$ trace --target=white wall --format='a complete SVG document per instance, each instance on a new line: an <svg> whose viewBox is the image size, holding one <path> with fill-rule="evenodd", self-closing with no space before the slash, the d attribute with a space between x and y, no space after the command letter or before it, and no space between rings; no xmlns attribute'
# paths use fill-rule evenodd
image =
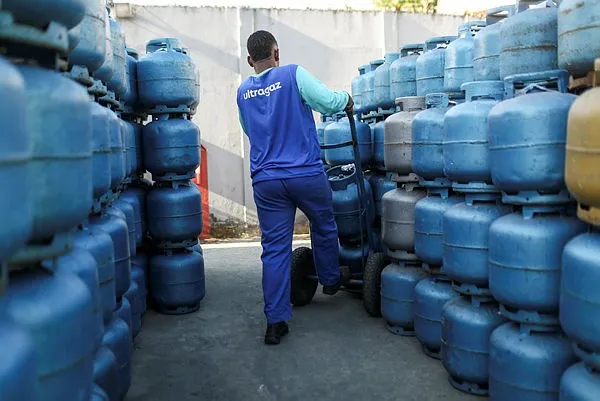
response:
<svg viewBox="0 0 600 401"><path fill-rule="evenodd" d="M252 72L246 62L246 38L257 29L268 29L277 37L281 51L282 63L299 63L313 73L332 89L344 89L350 92L350 81L355 75L357 66L375 58L379 58L387 51L397 50L401 45L423 41L432 36L455 34L462 18L447 16L369 12L286 10L235 8L140 7L134 19L120 19L125 32L128 46L137 48L142 55L146 42L151 38L168 36L180 38L188 48L201 73L201 102L194 120L200 127L203 144L207 147L211 213L215 219L213 225L228 219L240 224L257 222L249 175L247 158L249 146L239 126L236 102L236 90L242 79Z"/></svg>
<svg viewBox="0 0 600 401"><path fill-rule="evenodd" d="M115 3L123 3L125 2L149 6L157 5L162 6L169 6L173 5L202 7L203 6L237 7L260 8L274 8L297 9L342 9L365 10L376 10L372 0L116 0Z"/></svg>

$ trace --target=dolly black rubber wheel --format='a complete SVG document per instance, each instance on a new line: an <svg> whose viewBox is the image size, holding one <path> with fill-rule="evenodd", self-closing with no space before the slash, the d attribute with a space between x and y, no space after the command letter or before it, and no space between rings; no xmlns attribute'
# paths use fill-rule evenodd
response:
<svg viewBox="0 0 600 401"><path fill-rule="evenodd" d="M291 269L291 303L295 306L305 306L311 302L316 292L318 285L318 281L307 277L316 275L312 249L305 247L301 247L294 250L292 254Z"/></svg>
<svg viewBox="0 0 600 401"><path fill-rule="evenodd" d="M381 317L381 276L383 269L388 265L388 259L386 255L382 253L371 253L367 259L363 274L363 304L368 314L373 317Z"/></svg>

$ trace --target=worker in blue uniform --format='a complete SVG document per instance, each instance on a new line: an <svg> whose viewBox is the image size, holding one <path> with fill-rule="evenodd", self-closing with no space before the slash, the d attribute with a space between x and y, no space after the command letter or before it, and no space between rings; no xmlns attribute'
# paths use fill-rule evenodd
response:
<svg viewBox="0 0 600 401"><path fill-rule="evenodd" d="M346 91L332 91L303 68L297 65L280 65L278 44L273 35L265 31L256 31L247 40L248 62L255 72L240 85L237 95L240 123L250 142L250 165L254 194L262 236L263 289L267 327L264 342L269 345L279 344L282 337L289 332L287 322L292 316L290 274L294 221L297 207L308 217L310 224L315 268L324 293L333 296L348 279L349 272L346 267L340 268L337 229L333 211L331 190L320 159L320 149L312 109L327 115L354 108L352 98Z"/></svg>

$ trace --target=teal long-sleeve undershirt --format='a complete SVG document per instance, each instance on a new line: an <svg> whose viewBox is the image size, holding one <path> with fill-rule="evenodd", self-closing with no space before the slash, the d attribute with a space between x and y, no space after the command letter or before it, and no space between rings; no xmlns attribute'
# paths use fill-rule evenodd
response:
<svg viewBox="0 0 600 401"><path fill-rule="evenodd" d="M331 115L343 110L347 104L349 99L348 93L344 91L331 91L323 83L301 66L297 66L296 81L302 98L306 104L314 110L322 114ZM241 114L238 109L240 123L245 132L245 128ZM269 69L254 76L260 76L271 70Z"/></svg>

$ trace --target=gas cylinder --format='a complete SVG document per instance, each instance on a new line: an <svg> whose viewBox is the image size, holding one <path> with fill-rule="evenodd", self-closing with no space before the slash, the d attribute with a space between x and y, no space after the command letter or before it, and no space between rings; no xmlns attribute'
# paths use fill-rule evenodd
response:
<svg viewBox="0 0 600 401"><path fill-rule="evenodd" d="M92 161L93 171L93 198L98 199L103 195L107 193L111 185L111 158L110 135L109 127L110 111L106 108L101 106L95 102L90 103L92 115L92 137L93 157Z"/></svg>
<svg viewBox="0 0 600 401"><path fill-rule="evenodd" d="M559 6L557 19L558 41L558 62L559 68L568 70L573 75L577 77L585 75L594 70L594 60L600 53L600 3L588 0L563 0Z"/></svg>
<svg viewBox="0 0 600 401"><path fill-rule="evenodd" d="M127 105L132 106L136 104L138 96L137 85L137 61L139 57L136 49L127 47L126 50L127 63L128 79L127 92L123 100Z"/></svg>
<svg viewBox="0 0 600 401"><path fill-rule="evenodd" d="M569 341L560 330L558 326L541 328L534 326L520 325L510 322L499 327L491 334L490 341L489 388L490 400L495 401L508 400L531 401L549 401L558 399L560 379L565 370L576 361Z"/></svg>
<svg viewBox="0 0 600 401"><path fill-rule="evenodd" d="M141 230L138 232L136 227L136 232L138 241L140 241L145 237L146 233L146 199L148 190L152 187L152 183L150 181L143 179L139 180L139 179L134 182L134 185L130 186L126 192L127 194L131 194L137 198L139 206L141 221ZM138 242L138 247L142 245L141 242ZM130 195L126 195L125 200L129 200L126 198Z"/></svg>
<svg viewBox="0 0 600 401"><path fill-rule="evenodd" d="M133 244L136 248L142 246L143 234L143 225L142 206L141 202L144 202L144 208L145 206L145 193L142 193L140 197L138 192L143 190L139 188L130 187L120 195L120 200L129 203L133 211L133 219L135 236ZM136 251L130 254L135 258ZM132 231L128 223L128 231ZM132 244L130 238L130 250Z"/></svg>
<svg viewBox="0 0 600 401"><path fill-rule="evenodd" d="M132 170L131 159L131 149L132 145L131 136L133 133L128 123L121 119L119 119L119 125L122 144L122 148L121 148L124 166L125 178L128 179L131 175Z"/></svg>
<svg viewBox="0 0 600 401"><path fill-rule="evenodd" d="M128 391L131 383L131 360L133 349L133 345L131 333L126 323L121 319L115 317L105 328L105 334L103 340L103 345L109 349L116 357L118 369L118 378L117 385L119 397L116 399L123 400ZM107 386L101 386L106 389Z"/></svg>
<svg viewBox="0 0 600 401"><path fill-rule="evenodd" d="M329 116L321 115L320 121L316 126L319 145L321 146L325 145L325 128L334 122L333 118ZM325 149L321 149L321 159L324 164L326 162L325 155ZM353 97L355 104L356 106L356 99Z"/></svg>
<svg viewBox="0 0 600 401"><path fill-rule="evenodd" d="M578 212L579 218L593 225L600 225L600 181L597 177L598 165L600 158L600 139L596 135L597 129L600 125L600 119L598 115L600 96L600 88L595 88L585 92L576 99L569 111L565 169L565 180L568 190L579 203ZM596 69L600 72L600 62Z"/></svg>
<svg viewBox="0 0 600 401"><path fill-rule="evenodd" d="M566 370L561 378L560 387L560 401L593 401L597 400L600 393L600 373L598 370L586 365L583 363L577 363Z"/></svg>
<svg viewBox="0 0 600 401"><path fill-rule="evenodd" d="M144 164L143 151L143 142L142 133L143 125L136 122L129 122L133 127L134 133L135 155L136 160L135 165L137 169L136 173L138 177L143 176L146 171Z"/></svg>
<svg viewBox="0 0 600 401"><path fill-rule="evenodd" d="M399 262L388 265L383 271L381 277L381 312L388 328L392 333L407 336L414 336L414 324L413 320L414 316L415 290L416 285L421 281L427 278L428 274L423 270L418 262Z"/></svg>
<svg viewBox="0 0 600 401"><path fill-rule="evenodd" d="M364 180L364 187L366 192L362 204L360 200L358 182L356 176L356 172L354 168L334 167L327 171L328 178L332 192L332 199L334 214L338 229L338 237L348 240L361 237L366 231L366 224L373 224L374 214L373 196L371 186L365 178ZM364 213L365 207L370 209L370 212ZM363 217L360 218L361 213Z"/></svg>
<svg viewBox="0 0 600 401"><path fill-rule="evenodd" d="M358 114L362 113L364 105L363 106L364 83L364 74L370 70L370 65L364 65L359 67L358 66L359 75L354 78L351 83L351 88L352 96L354 103L354 113Z"/></svg>
<svg viewBox="0 0 600 401"><path fill-rule="evenodd" d="M499 64L500 46L500 33L501 27L505 20L513 14L515 9L515 5L509 5L495 8L488 10L486 14L486 27L479 32L474 39L473 56L473 81L500 80Z"/></svg>
<svg viewBox="0 0 600 401"><path fill-rule="evenodd" d="M5 319L0 324L0 340L3 345L2 358L0 358L0 399L4 401L37 401L35 392L36 380L36 351L31 337L22 329Z"/></svg>
<svg viewBox="0 0 600 401"><path fill-rule="evenodd" d="M412 147L412 123L416 115L425 109L425 97L405 97L395 100L400 110L386 119L384 125L384 166L387 171L395 172L401 175L408 175L412 173L411 159Z"/></svg>
<svg viewBox="0 0 600 401"><path fill-rule="evenodd" d="M111 175L111 188L115 188L119 186L126 176L126 164L125 166L126 157L124 151L124 146L127 146L123 143L122 128L120 120L114 112L108 109L109 121L108 120L109 128L109 140L111 151L110 157Z"/></svg>
<svg viewBox="0 0 600 401"><path fill-rule="evenodd" d="M494 221L512 211L510 207L501 203L498 194L473 193L466 193L465 203L460 203L453 206L446 211L443 218L443 272L454 281L455 290L464 294L487 295L489 282L489 228Z"/></svg>
<svg viewBox="0 0 600 401"><path fill-rule="evenodd" d="M102 346L97 352L95 357L93 375L94 384L100 387L108 396L110 401L119 400L119 364L113 352L107 346Z"/></svg>
<svg viewBox="0 0 600 401"><path fill-rule="evenodd" d="M397 189L391 191L385 194L382 199L382 241L390 250L403 250L409 253L414 253L414 237L415 215L415 207L418 202L426 196L425 190L411 183L408 183Z"/></svg>
<svg viewBox="0 0 600 401"><path fill-rule="evenodd" d="M481 20L479 21L470 21L459 26L458 33L458 38L450 43L446 49L444 73L444 90L450 92L460 92L462 84L473 81L473 58L474 38L480 30L486 27L486 21Z"/></svg>
<svg viewBox="0 0 600 401"><path fill-rule="evenodd" d="M418 58L423 52L424 44L411 44L403 46L400 50L400 58L393 62L390 68L390 85L391 99L394 100L401 97L412 97L417 95L416 78L416 63Z"/></svg>
<svg viewBox="0 0 600 401"><path fill-rule="evenodd" d="M142 324L143 303L141 299L141 294L140 289L137 283L133 278L133 273L134 269L132 269L132 277L131 284L128 290L123 296L128 300L130 306L131 320L131 324L130 328L133 337L135 337L140 333Z"/></svg>
<svg viewBox="0 0 600 401"><path fill-rule="evenodd" d="M185 111L193 104L197 97L196 76L196 66L190 57L181 50L181 45L166 38L150 40L147 45L147 54L140 58L137 63L138 91L139 100L145 106L152 109L161 106L167 109Z"/></svg>
<svg viewBox="0 0 600 401"><path fill-rule="evenodd" d="M122 212L125 218L125 223L127 224L129 241L130 257L135 257L137 248L136 245L137 236L136 231L136 223L135 210L133 206L130 202L125 201L120 198L112 203L112 207L106 209L107 214L110 214L120 218L121 214L120 213L114 214L112 213L117 209Z"/></svg>
<svg viewBox="0 0 600 401"><path fill-rule="evenodd" d="M440 275L434 275L420 281L415 288L414 321L414 329L416 337L422 344L424 353L433 358L440 359L441 342L442 334L442 313L445 303L460 296L452 290L452 286L451 281Z"/></svg>
<svg viewBox="0 0 600 401"><path fill-rule="evenodd" d="M416 65L416 80L417 96L425 96L431 93L444 92L444 79L445 57L446 49L449 44L457 38L454 36L445 36L443 37L434 37L425 41L424 53L417 58Z"/></svg>
<svg viewBox="0 0 600 401"><path fill-rule="evenodd" d="M442 319L442 342L441 353L443 365L449 373L449 381L452 386L461 391L478 395L486 395L488 391L489 369L489 342L491 334L496 328L505 323L506 319L498 314L498 304L490 297L476 297L462 296L453 299L444 305Z"/></svg>
<svg viewBox="0 0 600 401"><path fill-rule="evenodd" d="M462 87L466 95L466 102L450 109L444 116L444 130L443 149L444 171L447 178L452 181L454 189L483 189L492 187L490 164L488 117L490 110L504 97L504 85L502 81L465 82Z"/></svg>
<svg viewBox="0 0 600 401"><path fill-rule="evenodd" d="M108 82L114 73L113 58L114 60L112 45L111 28L109 18L109 10L107 6L104 11L105 26L105 30L101 38L103 38L105 43L105 48L104 61L101 67L95 71L94 76L95 79L98 79L105 83Z"/></svg>
<svg viewBox="0 0 600 401"><path fill-rule="evenodd" d="M324 131L324 141L325 145L333 145L351 142L352 139L348 117L344 117L339 119L335 122L327 126ZM372 156L372 146L371 131L369 125L355 119L357 137L361 163L366 166L370 163ZM344 147L325 150L325 159L328 165L334 166L350 164L355 162L353 147L349 145Z"/></svg>
<svg viewBox="0 0 600 401"><path fill-rule="evenodd" d="M110 235L113 243L115 274L115 282L116 300L120 299L129 287L131 278L131 271L130 252L128 228L126 223L124 214L118 210L112 210L110 214L106 212L100 215L95 215L90 217L90 222L95 228L104 232ZM111 207L107 209L115 209Z"/></svg>
<svg viewBox="0 0 600 401"><path fill-rule="evenodd" d="M27 129L25 82L15 67L0 56L0 100L2 107L0 107L0 121L3 127L0 131L0 180L9 190L5 190L0 198L0 249L0 259L4 259L24 245L31 233L33 213L32 202L34 186L29 184L33 178L30 174L30 160L32 155L31 136Z"/></svg>
<svg viewBox="0 0 600 401"><path fill-rule="evenodd" d="M348 267L352 276L361 277L362 275L363 269L370 251L368 242L366 240L361 248L360 242L357 244L349 244L339 243L339 265Z"/></svg>
<svg viewBox="0 0 600 401"><path fill-rule="evenodd" d="M92 387L90 396L89 401L110 401L110 399L103 389L94 384Z"/></svg>
<svg viewBox="0 0 600 401"><path fill-rule="evenodd" d="M169 183L162 183L156 182L147 195L147 222L149 234L156 243L160 243L166 246L176 246L177 244L197 240L198 235L202 232L203 225L202 218L202 204L198 187L189 181L177 181Z"/></svg>
<svg viewBox="0 0 600 401"><path fill-rule="evenodd" d="M183 118L173 118L167 114L156 116L155 120L143 127L145 167L152 175L155 181L168 181L194 178L196 169L200 163L200 133L198 127L190 120Z"/></svg>
<svg viewBox="0 0 600 401"><path fill-rule="evenodd" d="M129 80L126 54L125 37L120 24L113 18L109 15L109 22L111 34L111 40L113 55L112 63L113 73L110 79L106 84L109 90L113 91L118 98L123 98L127 93L127 88Z"/></svg>
<svg viewBox="0 0 600 401"><path fill-rule="evenodd" d="M128 172L128 176L131 177L137 173L138 169L137 160L138 156L137 155L136 142L138 141L136 138L136 124L128 121L123 120L124 124L125 131L124 131L127 137L127 142L126 153Z"/></svg>
<svg viewBox="0 0 600 401"><path fill-rule="evenodd" d="M378 108L387 109L393 108L395 105L395 98L392 97L390 87L391 83L390 78L390 70L392 63L399 59L400 53L391 52L384 55L384 63L379 66L375 71L374 76L374 101Z"/></svg>
<svg viewBox="0 0 600 401"><path fill-rule="evenodd" d="M389 173L385 175L381 175L375 174L369 178L369 182L372 189L374 201L375 209L375 215L381 217L382 215L382 200L384 195L389 192L397 188L397 184L391 180L391 174Z"/></svg>
<svg viewBox="0 0 600 401"><path fill-rule="evenodd" d="M43 0L2 0L2 8L12 13L15 20L20 23L44 29L52 22L56 22L69 29L73 28L81 22L90 6L88 1L82 0L55 0L51 1Z"/></svg>
<svg viewBox="0 0 600 401"><path fill-rule="evenodd" d="M364 89L362 99L363 104L362 111L363 114L367 114L370 112L377 110L377 103L375 97L375 72L380 66L384 64L384 59L378 59L370 62L370 70L365 72L363 80L364 84Z"/></svg>
<svg viewBox="0 0 600 401"><path fill-rule="evenodd" d="M444 249L443 242L443 222L445 212L455 205L465 201L463 196L452 192L446 189L436 189L430 188L427 196L418 202L415 207L415 237L414 242L416 255L432 268L438 268L442 266L443 262L443 253Z"/></svg>
<svg viewBox="0 0 600 401"><path fill-rule="evenodd" d="M121 300L117 304L117 308L114 312L116 318L123 320L126 324L129 330L129 334L133 336L132 327L133 327L132 322L132 314L131 305L128 298L124 294Z"/></svg>
<svg viewBox="0 0 600 401"><path fill-rule="evenodd" d="M372 126L373 160L375 169L381 171L385 171L384 155L385 141L385 124L384 120L376 121Z"/></svg>
<svg viewBox="0 0 600 401"><path fill-rule="evenodd" d="M80 401L89 393L92 382L95 331L96 325L91 296L86 286L77 276L65 274L54 275L40 268L36 268L14 273L10 277L10 286L0 299L0 314L13 321L31 336L35 352L37 382L35 386L36 400L53 401Z"/></svg>
<svg viewBox="0 0 600 401"><path fill-rule="evenodd" d="M580 235L573 239L565 246L562 256L562 274L560 302L560 322L565 332L577 343L579 350L586 354L595 355L600 354L600 296L595 285L596 279L600 277L600 234L596 230ZM596 361L590 361L598 365L596 355Z"/></svg>
<svg viewBox="0 0 600 401"><path fill-rule="evenodd" d="M69 63L71 66L78 65L86 67L90 74L94 72L101 67L105 60L106 46L106 42L104 38L107 24L105 5L105 0L88 1L85 16L77 28L78 32L79 41L75 48L69 54Z"/></svg>
<svg viewBox="0 0 600 401"><path fill-rule="evenodd" d="M156 304L159 311L166 314L184 314L194 312L200 308L200 303L205 295L204 260L200 253L183 249L181 250L169 250L162 254L156 254L151 257L149 263L150 293Z"/></svg>
<svg viewBox="0 0 600 401"><path fill-rule="evenodd" d="M574 217L566 215L560 207L545 207L523 206L521 210L501 217L491 224L489 234L489 285L493 296L501 305L501 312L513 321L541 324L557 324L560 287L562 250L569 240L586 229L585 224ZM531 292L532 284L536 290Z"/></svg>
<svg viewBox="0 0 600 401"><path fill-rule="evenodd" d="M140 261L138 258L139 253L133 261L132 266L132 281L136 282L138 290L137 296L140 303L139 307L141 311L141 317L146 311L147 307L146 303L147 293L147 287L145 274L142 266L139 265ZM137 306L132 306L135 310L132 309L132 313L137 313ZM147 264L147 258L144 254L144 258Z"/></svg>
<svg viewBox="0 0 600 401"><path fill-rule="evenodd" d="M37 241L47 240L57 233L69 230L85 219L92 205L92 117L89 97L84 87L54 71L27 65L20 65L19 69L25 80L27 99L26 113L28 134L31 140L33 153L29 183L35 190L30 195L33 202L33 214L34 218L32 240Z"/></svg>
<svg viewBox="0 0 600 401"><path fill-rule="evenodd" d="M148 255L144 252L138 252L138 253L132 262L132 267L133 265L132 271L133 273L133 269L141 269L143 273L143 276L145 284L145 288L148 288ZM140 282L138 282L138 285L140 285ZM133 280L133 275L132 278Z"/></svg>
<svg viewBox="0 0 600 401"><path fill-rule="evenodd" d="M451 107L448 95L443 93L434 93L426 96L426 101L427 109L417 114L414 118L412 124L412 140L411 163L413 172L427 181L443 181L445 177L444 172L443 142L444 132L444 116Z"/></svg>
<svg viewBox="0 0 600 401"><path fill-rule="evenodd" d="M490 163L492 180L496 187L503 191L503 202L508 203L563 203L570 198L564 182L565 158L565 148L567 133L567 122L569 109L577 97L567 93L568 73L563 70L559 70L508 77L505 82L508 99L499 103L489 112L489 135ZM515 88L521 88L521 95L515 97Z"/></svg>
<svg viewBox="0 0 600 401"><path fill-rule="evenodd" d="M528 9L510 17L501 25L499 68L501 80L512 75L530 73L557 69L557 9L553 1L547 0L547 7L541 8L537 7Z"/></svg>

